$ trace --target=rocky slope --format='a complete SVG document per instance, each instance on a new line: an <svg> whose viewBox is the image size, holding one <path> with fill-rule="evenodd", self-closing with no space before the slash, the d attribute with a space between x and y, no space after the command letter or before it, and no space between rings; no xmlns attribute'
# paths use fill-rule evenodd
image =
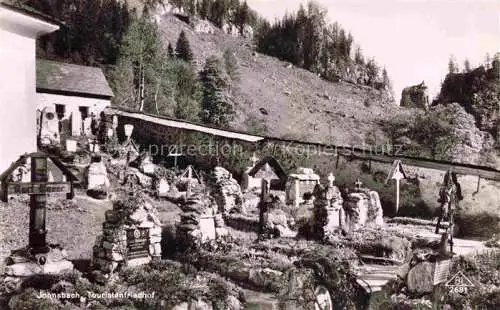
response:
<svg viewBox="0 0 500 310"><path fill-rule="evenodd" d="M389 115L394 115L399 109L383 92L367 87L344 82L332 83L323 80L311 72L295 67L290 64L271 57L254 52L254 48L250 40L226 34L206 21L192 20L188 22L182 21L173 14L163 12L154 16L160 28L165 44L175 44L180 32L184 30L193 50L196 65L198 69L202 67L206 58L212 55L221 57L226 49L231 49L238 60L241 79L233 98L237 105L237 116L231 127L235 129L271 136L304 140L315 142L352 145L362 143L370 135L376 135L380 137L384 135L376 123Z"/></svg>

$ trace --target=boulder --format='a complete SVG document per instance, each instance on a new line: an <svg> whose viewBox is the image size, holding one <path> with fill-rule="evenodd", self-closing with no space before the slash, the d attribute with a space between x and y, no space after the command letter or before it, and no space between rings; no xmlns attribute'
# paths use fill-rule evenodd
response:
<svg viewBox="0 0 500 310"><path fill-rule="evenodd" d="M429 262L421 262L409 270L407 277L407 286L409 291L413 293L420 294L431 293L433 290L433 278L434 264Z"/></svg>

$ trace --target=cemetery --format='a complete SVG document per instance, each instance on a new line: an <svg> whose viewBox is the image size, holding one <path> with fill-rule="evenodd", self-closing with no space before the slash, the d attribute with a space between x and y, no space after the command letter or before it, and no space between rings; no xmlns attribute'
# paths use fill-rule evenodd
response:
<svg viewBox="0 0 500 310"><path fill-rule="evenodd" d="M388 216L384 193L371 187L374 183L356 169L321 170L310 167L303 161L291 168L285 160L259 151L245 152L241 156L243 169L239 172L227 161L216 160L211 167L187 160L181 152L173 158L154 156L138 145L134 138L137 124L120 123L116 117L102 118L93 133L75 139L77 145L63 145L58 139L58 131L46 110L43 115L39 136L43 146L40 152L24 155L1 175L2 193L2 214L5 218L3 233L0 297L0 308L23 309L279 309L433 309L433 304L452 305L464 302L464 296L447 290L457 271L465 272L458 276L467 279L469 270L477 270L482 277L465 284L482 303L499 296L498 270L500 258L498 238L475 240L454 237L456 229L452 211L440 215L439 234L434 233L436 221L406 217ZM383 173L382 182L395 200L396 215L412 185L404 165L397 161ZM455 210L461 194L454 172L448 171L436 191L436 196L447 208ZM36 298L42 294L56 294L57 298Z"/></svg>

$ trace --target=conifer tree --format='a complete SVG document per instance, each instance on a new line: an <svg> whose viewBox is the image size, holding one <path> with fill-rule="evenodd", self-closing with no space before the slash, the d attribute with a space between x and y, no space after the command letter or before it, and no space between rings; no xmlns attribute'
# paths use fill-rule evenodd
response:
<svg viewBox="0 0 500 310"><path fill-rule="evenodd" d="M209 124L221 127L227 127L234 116L234 109L226 93L228 85L228 78L223 69L220 60L214 56L212 56L207 59L204 67L200 74L200 78L203 88L203 94L201 104L201 114L200 116L203 122Z"/></svg>
<svg viewBox="0 0 500 310"><path fill-rule="evenodd" d="M176 56L181 59L188 62L192 61L193 57L193 54L188 40L184 31L181 31L177 42L175 52L176 50Z"/></svg>
<svg viewBox="0 0 500 310"><path fill-rule="evenodd" d="M453 74L458 72L458 67L456 63L455 59L453 55L451 55L448 64L448 73Z"/></svg>
<svg viewBox="0 0 500 310"><path fill-rule="evenodd" d="M465 59L464 64L464 72L467 73L472 71L471 65L469 60L467 59Z"/></svg>
<svg viewBox="0 0 500 310"><path fill-rule="evenodd" d="M248 5L246 1L244 1L237 9L234 21L238 28L241 35L243 35L244 29L246 24L248 24L250 15L249 14L249 9Z"/></svg>
<svg viewBox="0 0 500 310"><path fill-rule="evenodd" d="M170 42L169 43L167 49L167 54L169 58L173 58L175 56L173 47L172 46Z"/></svg>

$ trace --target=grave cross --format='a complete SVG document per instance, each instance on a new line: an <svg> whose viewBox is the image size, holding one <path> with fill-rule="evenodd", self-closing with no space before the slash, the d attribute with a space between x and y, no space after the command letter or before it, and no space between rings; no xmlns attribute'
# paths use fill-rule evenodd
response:
<svg viewBox="0 0 500 310"><path fill-rule="evenodd" d="M356 188L359 190L361 187L363 183L361 182L359 178L358 177L355 183Z"/></svg>
<svg viewBox="0 0 500 310"><path fill-rule="evenodd" d="M396 181L396 214L398 210L400 202L400 180L405 178L405 173L403 169L402 170L402 165L400 160L399 160L394 161L394 162L390 172L386 181L386 183L391 179L397 180Z"/></svg>
<svg viewBox="0 0 500 310"><path fill-rule="evenodd" d="M67 198L70 199L74 198L73 182L76 178L58 159L51 157L47 154L39 152L24 155L0 176L0 180L2 184L2 201L8 202L8 194L30 194L30 200L29 237L29 247L32 254L41 254L49 252L49 248L46 242L46 207L47 195L51 193L67 193ZM9 182L8 177L17 167L27 160L30 157L31 165L31 182ZM67 182L49 182L48 161L49 156L52 161L63 173L71 181Z"/></svg>
<svg viewBox="0 0 500 310"><path fill-rule="evenodd" d="M183 154L182 153L177 151L177 147L176 150L173 152L171 152L166 156L170 157L174 157L174 167L177 167L177 157L185 155Z"/></svg>
<svg viewBox="0 0 500 310"><path fill-rule="evenodd" d="M252 162L252 167L255 167L256 164L259 159L256 157L255 153L255 151L250 159Z"/></svg>

